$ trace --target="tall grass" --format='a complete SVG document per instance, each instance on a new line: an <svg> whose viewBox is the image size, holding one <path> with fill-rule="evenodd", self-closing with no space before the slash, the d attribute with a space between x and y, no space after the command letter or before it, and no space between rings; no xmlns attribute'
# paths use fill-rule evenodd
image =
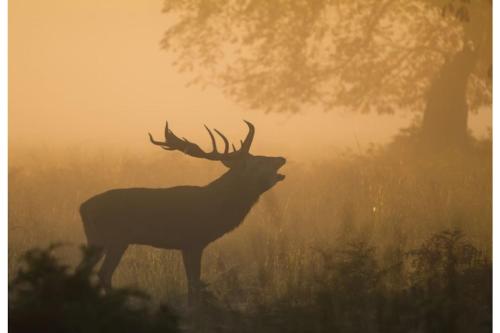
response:
<svg viewBox="0 0 500 333"><path fill-rule="evenodd" d="M425 158L414 152L388 151L359 156L350 154L314 163L289 162L283 171L287 174L286 180L264 195L251 212L242 226L209 246L203 258L202 279L207 283L211 296L235 310L243 311L256 304L271 305L291 296L298 301L313 298L314 280L325 271L324 253L329 253L340 246L347 248L353 244L367 244L368 248L374 247L373 260L377 267L388 267L399 262L408 251L419 247L432 235L445 229L461 229L471 244L488 257L491 251L491 151L488 145L468 153ZM78 213L79 204L91 196L111 188L138 187L165 187L182 184L204 184L221 175L225 168L217 163L193 160L178 154L136 154L129 152L69 150L48 155L42 151L14 152L9 167L9 276L17 272L20 254L31 248L45 246L57 240L78 245L85 242L82 226ZM114 285L139 287L155 296L156 300L177 304L182 303L185 295L185 279L179 253L133 245L128 249L114 277ZM79 253L76 249L59 253L60 259L72 264L77 264ZM406 279L392 277L394 285Z"/></svg>

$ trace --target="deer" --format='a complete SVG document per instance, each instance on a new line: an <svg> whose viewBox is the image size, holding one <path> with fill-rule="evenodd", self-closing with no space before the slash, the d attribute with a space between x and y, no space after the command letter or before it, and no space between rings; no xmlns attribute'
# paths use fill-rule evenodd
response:
<svg viewBox="0 0 500 333"><path fill-rule="evenodd" d="M284 157L257 156L250 153L255 131L254 125L246 120L248 132L239 149L232 145L232 152L229 148L229 140L219 130L213 129L224 143L224 150L219 152L213 132L205 125L212 143L212 152L206 152L196 144L184 138L180 138L172 132L167 120L164 131L165 141L156 141L149 132L149 138L151 143L168 151L178 151L192 157L221 162L228 170L223 175L204 186L178 186L166 188L134 188L112 189L94 196L81 204L80 212L88 247L94 249L96 253L89 264L92 269L104 257L102 264L97 273L98 280L105 290L109 291L112 286L112 276L128 246L133 244L150 246L161 249L180 250L187 280L187 294L188 306L196 305L200 296L202 255L205 248L210 244L239 226L262 194L274 187L278 183L286 178L277 171L287 162Z"/></svg>

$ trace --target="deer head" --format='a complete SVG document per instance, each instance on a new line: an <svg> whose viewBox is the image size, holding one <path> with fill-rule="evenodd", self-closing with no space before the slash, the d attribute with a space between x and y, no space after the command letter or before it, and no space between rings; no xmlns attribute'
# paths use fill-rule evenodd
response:
<svg viewBox="0 0 500 333"><path fill-rule="evenodd" d="M248 127L248 133L245 139L241 141L241 147L237 150L233 143L231 152L229 148L229 141L226 136L216 129L214 129L215 133L220 136L224 143L224 149L222 153L218 151L215 137L212 131L205 125L211 140L212 148L212 152L206 152L196 144L183 137L179 139L169 128L167 120L165 127L165 141L156 141L151 134L149 134L150 140L153 144L157 145L164 149L169 151L176 150L180 151L187 155L198 158L221 162L230 169L229 175L237 177L256 190L261 193L266 191L272 187L278 182L283 180L285 176L277 172L285 163L286 159L282 157L257 156L250 154L250 148L254 137L255 131L254 125L247 121L245 121Z"/></svg>

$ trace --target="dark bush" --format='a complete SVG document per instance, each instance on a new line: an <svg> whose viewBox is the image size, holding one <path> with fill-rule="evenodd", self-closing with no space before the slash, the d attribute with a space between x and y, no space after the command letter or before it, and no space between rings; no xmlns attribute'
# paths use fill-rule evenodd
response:
<svg viewBox="0 0 500 333"><path fill-rule="evenodd" d="M92 255L92 250L84 249L82 264L74 271L59 262L53 253L57 245L53 245L45 249L33 249L25 253L22 259L23 265L9 285L9 332L16 333L30 333L49 332L53 333L84 332L177 332L177 317L165 306L161 306L159 310L154 311L148 307L148 297L142 292L131 289L115 289L106 293L95 280L91 268L88 263Z"/></svg>
<svg viewBox="0 0 500 333"><path fill-rule="evenodd" d="M490 332L492 320L492 266L489 258L467 241L463 234L457 230L447 230L433 235L418 248L407 253L402 257L401 262L390 263L387 267L381 267L376 255L376 249L364 241L350 242L328 251L319 251L323 264L314 281L308 297L303 297L306 293L296 291L272 304L268 304L256 308L249 321L252 325L247 331L272 332L458 332ZM398 284L393 282L399 278Z"/></svg>

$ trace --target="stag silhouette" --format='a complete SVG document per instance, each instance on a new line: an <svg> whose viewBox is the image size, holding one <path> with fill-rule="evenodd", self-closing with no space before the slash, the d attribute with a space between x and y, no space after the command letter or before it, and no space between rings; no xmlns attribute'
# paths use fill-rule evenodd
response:
<svg viewBox="0 0 500 333"><path fill-rule="evenodd" d="M252 207L264 193L286 177L277 171L285 164L286 159L281 157L253 156L249 152L254 137L255 127L249 122L245 121L248 127L248 133L239 150L233 145L233 151L229 152L229 141L220 131L213 129L222 139L225 145L224 152L218 152L215 138L211 130L205 126L211 138L213 151L207 153L198 146L184 138L177 137L169 128L166 121L164 142L154 140L153 136L149 134L151 142L166 150L178 150L189 156L222 162L229 169L224 175L205 186L179 186L168 188L139 188L113 189L90 198L81 205L80 210L88 245L96 249L96 254L92 263L94 267L104 255L104 261L98 273L99 280L106 289L111 288L112 275L129 244L141 244L166 249L176 249L181 251L188 284L188 304L193 305L198 301L200 288L201 260L203 251L207 245L239 226Z"/></svg>

